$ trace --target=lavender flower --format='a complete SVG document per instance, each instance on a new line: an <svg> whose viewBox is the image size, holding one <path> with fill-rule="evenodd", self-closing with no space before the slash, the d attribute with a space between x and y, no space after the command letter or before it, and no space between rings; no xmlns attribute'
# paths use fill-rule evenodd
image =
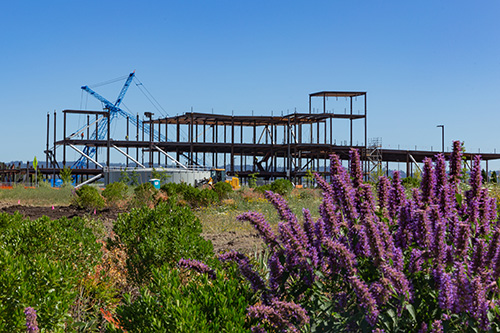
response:
<svg viewBox="0 0 500 333"><path fill-rule="evenodd" d="M379 314L379 310L377 306L376 302L373 296L370 292L366 284L356 275L352 275L348 278L357 296L360 305L367 311L366 318L369 324L373 326L375 325L378 319Z"/></svg>
<svg viewBox="0 0 500 333"><path fill-rule="evenodd" d="M228 261L235 261L238 265L240 272L250 283L254 292L261 290L263 291L267 291L267 289L264 281L257 272L254 271L252 266L248 258L244 255L236 251L230 251L223 254L218 255L218 259L223 262Z"/></svg>
<svg viewBox="0 0 500 333"><path fill-rule="evenodd" d="M385 265L381 265L381 270L386 278L390 281L394 288L397 293L404 296L406 300L410 300L412 296L410 289L410 284L403 272L397 270L390 266L383 264Z"/></svg>
<svg viewBox="0 0 500 333"><path fill-rule="evenodd" d="M422 176L421 187L420 186L421 192L421 198L424 204L430 204L434 202L436 183L436 179L434 171L432 165L432 161L429 157L424 159L424 164Z"/></svg>
<svg viewBox="0 0 500 333"><path fill-rule="evenodd" d="M444 262L446 255L446 245L445 238L446 228L445 219L441 218L440 214L435 214L434 217L435 226L434 231L432 248L434 256L436 260L436 264L438 265Z"/></svg>
<svg viewBox="0 0 500 333"><path fill-rule="evenodd" d="M424 321L423 323L422 321L421 326L418 332L419 333L427 333L428 329L428 327L426 323Z"/></svg>
<svg viewBox="0 0 500 333"><path fill-rule="evenodd" d="M262 320L266 324L280 331L299 332L297 329L310 322L305 310L298 304L291 302L286 302L273 299L270 305L264 305L260 304L252 306L248 308L248 317L255 318Z"/></svg>
<svg viewBox="0 0 500 333"><path fill-rule="evenodd" d="M432 324L431 333L442 333L443 331L442 321L440 320L435 320Z"/></svg>
<svg viewBox="0 0 500 333"><path fill-rule="evenodd" d="M297 219L289 207L287 202L283 198L282 196L278 194L271 191L266 191L265 194L266 199L271 202L278 212L282 221L297 222Z"/></svg>
<svg viewBox="0 0 500 333"><path fill-rule="evenodd" d="M284 255L282 249L280 252L276 252L271 255L268 262L269 268L269 286L272 291L276 290L282 282L282 280L283 274L285 270L280 261L280 256Z"/></svg>
<svg viewBox="0 0 500 333"><path fill-rule="evenodd" d="M420 272L422 269L422 264L424 260L422 256L422 251L416 248L413 248L411 252L409 263L409 271L412 273Z"/></svg>
<svg viewBox="0 0 500 333"><path fill-rule="evenodd" d="M392 186L389 193L389 214L391 218L395 219L399 215L400 209L406 205L406 197L404 188L401 182L401 179L399 171L395 171L393 174Z"/></svg>
<svg viewBox="0 0 500 333"><path fill-rule="evenodd" d="M26 324L27 332L30 333L38 333L39 331L37 320L36 310L35 310L31 307L26 307L24 311L24 312L26 319Z"/></svg>
<svg viewBox="0 0 500 333"><path fill-rule="evenodd" d="M340 231L340 227L343 225L347 226L347 224L341 220L339 216L336 211L337 209L333 201L333 199L328 193L324 193L323 203L320 206L320 214L323 220L323 222L327 224L329 232L333 234L338 234Z"/></svg>
<svg viewBox="0 0 500 333"><path fill-rule="evenodd" d="M450 179L452 183L457 184L458 184L459 180L462 175L462 154L463 156L462 147L460 141L454 141L453 144L453 150L450 157Z"/></svg>
<svg viewBox="0 0 500 333"><path fill-rule="evenodd" d="M378 281L376 281L371 284L369 289L371 294L373 295L376 300L378 305L381 306L385 305L389 300L392 295L391 284L390 282L387 278L383 277Z"/></svg>
<svg viewBox="0 0 500 333"><path fill-rule="evenodd" d="M463 258L467 254L469 245L470 231L470 224L468 223L459 223L459 224L456 228L456 234L454 242L455 247L454 252L456 258Z"/></svg>
<svg viewBox="0 0 500 333"><path fill-rule="evenodd" d="M482 186L482 179L481 168L480 164L481 156L479 155L474 155L473 161L473 165L472 169L470 173L470 179L469 183L471 188L470 189L467 193L468 197L472 198L473 197L478 197L479 192Z"/></svg>
<svg viewBox="0 0 500 333"><path fill-rule="evenodd" d="M199 261L190 259L180 259L179 263L178 263L180 267L189 268L187 269L192 269L200 273L208 275L210 279L216 279L216 275L215 271L205 264Z"/></svg>
<svg viewBox="0 0 500 333"><path fill-rule="evenodd" d="M488 250L485 260L485 266L490 267L493 259L498 251L499 249L500 233L500 229L497 228L493 234L493 235L489 243Z"/></svg>
<svg viewBox="0 0 500 333"><path fill-rule="evenodd" d="M451 274L445 272L443 266L439 266L436 270L437 283L439 287L439 293L438 300L440 308L446 310L453 310L454 303L456 300L456 288L453 283L451 279Z"/></svg>
<svg viewBox="0 0 500 333"><path fill-rule="evenodd" d="M454 279L454 287L456 290L456 299L454 303L454 312L458 313L472 309L473 303L472 298L473 292L473 288L466 274L463 264L459 262L455 262Z"/></svg>
<svg viewBox="0 0 500 333"><path fill-rule="evenodd" d="M476 243L474 247L473 253L471 259L470 269L472 273L480 273L483 269L484 271L485 251L485 242L483 239L479 239Z"/></svg>
<svg viewBox="0 0 500 333"><path fill-rule="evenodd" d="M488 314L489 306L488 302L486 298L486 291L483 284L482 284L480 276L478 276L473 280L474 300L473 317L478 321L482 330L487 331L490 329L490 321L488 318Z"/></svg>
<svg viewBox="0 0 500 333"><path fill-rule="evenodd" d="M330 259L334 262L340 263L340 266L346 269L349 275L355 274L356 270L355 268L357 264L355 255L343 244L337 241L326 238L327 239L323 239L323 243L325 247L330 254Z"/></svg>
<svg viewBox="0 0 500 333"><path fill-rule="evenodd" d="M256 212L248 212L237 216L237 219L241 221L249 221L259 233L266 244L273 246L277 245L277 239L270 226L263 214Z"/></svg>
<svg viewBox="0 0 500 333"><path fill-rule="evenodd" d="M385 247L379 230L377 226L373 220L373 217L369 216L370 217L365 218L362 222L367 231L368 237L370 244L370 250L377 264L385 260Z"/></svg>
<svg viewBox="0 0 500 333"><path fill-rule="evenodd" d="M363 176L360 159L359 153L357 149L351 149L349 153L350 157L350 172L352 181L354 188L356 188L363 184Z"/></svg>
<svg viewBox="0 0 500 333"><path fill-rule="evenodd" d="M307 237L310 244L313 244L315 240L314 227L314 222L312 218L311 214L309 210L304 208L302 211L303 213L304 221L303 225L304 231Z"/></svg>
<svg viewBox="0 0 500 333"><path fill-rule="evenodd" d="M378 202L379 208L382 213L384 217L389 217L389 204L390 186L390 182L388 178L384 176L383 176L379 178L379 182L377 187L378 191Z"/></svg>

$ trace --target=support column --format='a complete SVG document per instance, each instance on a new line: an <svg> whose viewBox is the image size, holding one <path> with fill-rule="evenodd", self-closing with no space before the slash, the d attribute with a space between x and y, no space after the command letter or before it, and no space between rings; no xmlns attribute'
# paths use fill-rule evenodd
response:
<svg viewBox="0 0 500 333"><path fill-rule="evenodd" d="M63 167L67 166L66 165L66 114L63 110Z"/></svg>

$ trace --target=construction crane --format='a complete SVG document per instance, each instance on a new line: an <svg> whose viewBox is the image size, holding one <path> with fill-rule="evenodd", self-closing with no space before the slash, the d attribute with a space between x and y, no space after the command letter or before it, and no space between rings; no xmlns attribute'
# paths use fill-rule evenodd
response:
<svg viewBox="0 0 500 333"><path fill-rule="evenodd" d="M135 75L135 71L130 73L114 104L87 86L83 86L80 88L93 96L103 104L103 109L108 110L110 116L108 117L103 116L96 121L97 123L96 129L92 134L90 138L92 140L104 140L107 136L108 121L111 123L115 118L122 117L128 117L131 123L139 128L142 127L142 121L136 119L136 117L120 108L120 105ZM96 151L96 147L85 146L83 153L86 155L82 155L73 165L72 168L78 168L83 166L88 157L94 158ZM154 140L165 141L166 137L153 130L153 136ZM85 127L72 134L70 137L79 135L81 133L90 126L85 126ZM144 129L145 133L150 133L149 127L147 125Z"/></svg>

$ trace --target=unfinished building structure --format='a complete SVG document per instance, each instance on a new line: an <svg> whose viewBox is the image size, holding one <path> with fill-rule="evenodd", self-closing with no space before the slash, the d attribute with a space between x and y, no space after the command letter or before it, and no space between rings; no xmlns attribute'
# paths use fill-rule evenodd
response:
<svg viewBox="0 0 500 333"><path fill-rule="evenodd" d="M246 115L230 115L190 112L175 116L155 119L153 113L145 112L143 118L126 116L126 133L121 139L111 138L109 121L99 123L100 119L111 119L112 104L102 111L63 110L63 140L56 140L55 131L56 126L54 113L54 148L49 150L49 115L47 115L47 163L50 167L40 172L55 175L57 170L68 164L66 159L68 147L79 154L79 162L72 165L75 174L84 175L86 179L96 180L110 172L119 161L111 159L111 152L117 152L124 156L120 169L177 168L184 170L205 170L213 168L224 168L229 175L238 176L244 180L256 174L263 179L287 178L298 184L312 171L328 175L330 154L337 153L343 161L348 159L350 149L354 148L360 151L366 178L377 168L383 169L383 163L396 162L406 163L406 175L411 175L425 157L433 157L437 152L384 149L378 144L367 143L367 92L323 91L309 94L309 112L289 112L264 116ZM67 117L74 114L87 117L87 125L75 131L69 131ZM500 158L500 154L481 154L485 161ZM56 147L61 147L60 157L61 163L56 160ZM475 154L466 154L471 158Z"/></svg>

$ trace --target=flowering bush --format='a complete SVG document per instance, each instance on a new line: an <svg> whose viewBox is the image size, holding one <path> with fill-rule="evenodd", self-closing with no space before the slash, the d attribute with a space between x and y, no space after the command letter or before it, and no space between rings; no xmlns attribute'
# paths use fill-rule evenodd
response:
<svg viewBox="0 0 500 333"><path fill-rule="evenodd" d="M239 220L251 222L267 245L268 259L263 273L254 267L246 256L233 251L219 256L220 260L236 262L242 274L251 284L260 301L249 308L247 315L254 321L254 332L277 331L325 331L422 332L499 330L500 231L497 220L496 203L482 186L479 156L475 158L467 190L462 190L462 150L459 142L455 142L448 173L443 154L437 155L434 162L430 159L425 159L420 187L414 189L411 196L407 198L398 172L394 173L392 181L382 176L377 186L377 201L374 197L371 185L363 183L360 159L357 150L351 150L350 172L345 171L337 155L331 155L331 185L315 173L316 184L323 190L323 200L319 208L320 217L314 222L309 211L304 208L302 224L293 213L285 200L278 194L268 191L265 196L276 208L281 220L276 234L262 214L255 212L245 213L239 216Z"/></svg>

